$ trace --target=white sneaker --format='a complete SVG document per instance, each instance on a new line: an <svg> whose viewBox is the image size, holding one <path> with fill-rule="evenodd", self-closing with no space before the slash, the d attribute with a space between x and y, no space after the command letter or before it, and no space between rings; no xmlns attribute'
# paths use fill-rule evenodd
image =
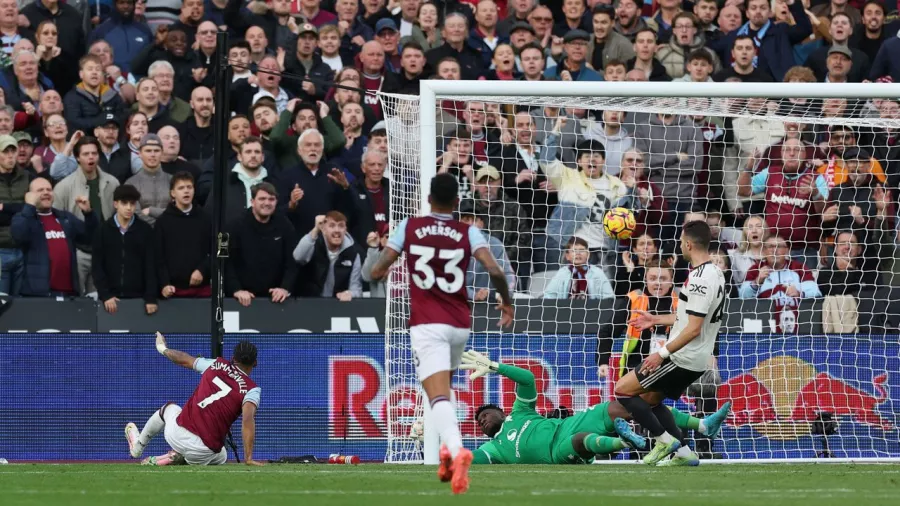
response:
<svg viewBox="0 0 900 506"><path fill-rule="evenodd" d="M125 427L125 436L128 443L131 457L135 459L140 458L144 450L144 445L141 444L139 440L139 431L134 423L129 422Z"/></svg>

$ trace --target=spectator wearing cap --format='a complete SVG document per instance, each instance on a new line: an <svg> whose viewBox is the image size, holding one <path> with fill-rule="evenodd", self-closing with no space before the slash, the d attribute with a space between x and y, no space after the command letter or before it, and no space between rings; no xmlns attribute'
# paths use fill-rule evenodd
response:
<svg viewBox="0 0 900 506"><path fill-rule="evenodd" d="M12 217L10 232L17 246L22 250L24 266L20 296L44 297L55 295L76 296L82 283L79 273L90 271L90 258L87 259L86 269L81 268L82 263L76 256L76 245L90 244L93 234L99 223L87 199L82 197L77 200L77 207L84 220L78 218L71 213L54 207L54 190L49 180L36 177L30 184L22 210Z"/></svg>
<svg viewBox="0 0 900 506"><path fill-rule="evenodd" d="M772 76L766 71L754 65L754 61L756 58L756 50L754 38L749 35L740 35L735 38L730 49L731 65L727 65L719 71L713 76L713 80L717 82L725 82L730 79L736 78L743 82L773 82Z"/></svg>
<svg viewBox="0 0 900 506"><path fill-rule="evenodd" d="M99 226L93 237L92 254L92 273L98 297L107 312L115 313L120 299L143 298L145 305L145 311L149 316L157 312L157 267L155 258L154 235L152 227L135 216L141 195L134 186L126 184L116 188L113 198L116 212L112 217Z"/></svg>
<svg viewBox="0 0 900 506"><path fill-rule="evenodd" d="M593 69L602 75L606 65L610 60L626 61L634 57L634 51L632 43L624 36L612 30L615 17L615 10L611 5L599 4L592 9L593 35L590 40L587 51L587 61L591 63Z"/></svg>
<svg viewBox="0 0 900 506"><path fill-rule="evenodd" d="M158 88L158 100L160 105L165 108L170 122L177 124L184 123L191 115L191 106L183 99L173 95L175 71L171 64L166 61L157 61L150 65L148 72L148 77L156 83Z"/></svg>
<svg viewBox="0 0 900 506"><path fill-rule="evenodd" d="M282 303L289 297L296 282L298 269L292 255L297 242L297 233L283 214L276 211L278 195L276 188L271 183L263 182L253 185L250 191L251 206L231 221L228 226L230 240L225 280L226 293L232 294L242 306L249 307L253 298L268 298L275 303Z"/></svg>
<svg viewBox="0 0 900 506"><path fill-rule="evenodd" d="M642 28L635 34L633 47L634 49L635 57L626 62L627 71L639 71L643 73L644 80L655 81L671 81L671 76L668 75L666 68L659 60L655 58L657 43L656 33L651 28Z"/></svg>
<svg viewBox="0 0 900 506"><path fill-rule="evenodd" d="M12 136L17 142L18 148L16 162L16 168L27 173L30 178L37 176L38 174L31 160L34 153L34 141L29 133L21 131L13 132Z"/></svg>
<svg viewBox="0 0 900 506"><path fill-rule="evenodd" d="M618 176L621 168L621 161L623 154L634 146L634 138L622 127L625 120L625 112L612 109L603 110L602 121L592 122L590 127L584 131L584 138L588 140L596 140L605 147L605 173L614 176Z"/></svg>
<svg viewBox="0 0 900 506"><path fill-rule="evenodd" d="M831 189L822 217L823 226L837 230L854 230L871 256L878 258L883 235L892 229L892 205L890 191L875 179L872 173L872 156L866 149L853 146L843 151L842 156L846 180Z"/></svg>
<svg viewBox="0 0 900 506"><path fill-rule="evenodd" d="M680 12L675 16L672 26L672 35L668 43L657 51L656 57L666 68L668 74L674 79L678 79L685 75L689 61L689 55L695 51L702 51L708 54L713 65L714 70L720 67L718 58L715 53L705 47L705 39L699 28L699 22L694 14L687 12Z"/></svg>
<svg viewBox="0 0 900 506"><path fill-rule="evenodd" d="M793 49L794 45L799 44L806 40L812 32L812 26L805 12L803 2L789 0L789 10L797 24L776 23L770 20L771 9L768 0L746 0L746 10L748 21L736 30L709 44L710 49L716 50L723 61L728 61L727 57L737 36L750 35L754 37L754 44L757 50L754 66L763 69L777 81L782 81L788 70L795 65Z"/></svg>
<svg viewBox="0 0 900 506"><path fill-rule="evenodd" d="M366 244L369 233L375 232L379 238L388 236L388 214L390 199L390 182L383 176L387 165L387 157L385 153L377 150L368 150L362 157L362 176L353 183L352 188L356 205L355 219L351 225L351 234L358 245Z"/></svg>
<svg viewBox="0 0 900 506"><path fill-rule="evenodd" d="M320 0L302 0L295 2L284 0L280 0L290 4L292 13L299 14L308 22L321 29L325 25L336 23L337 17L333 13L320 8Z"/></svg>
<svg viewBox="0 0 900 506"><path fill-rule="evenodd" d="M186 159L198 164L207 159L211 158L213 154L213 128L211 124L214 107L212 91L204 86L199 86L192 91L190 101L190 107L193 115L178 127L182 142L180 155Z"/></svg>
<svg viewBox="0 0 900 506"><path fill-rule="evenodd" d="M137 111L142 113L146 116L148 124L148 129L150 133L155 133L163 126L171 124L171 120L168 113L167 109L160 103L157 83L153 79L147 78L142 78L137 85L136 103L132 107L132 111Z"/></svg>
<svg viewBox="0 0 900 506"><path fill-rule="evenodd" d="M147 45L153 43L154 35L147 24L135 19L134 13L135 7L135 0L117 0L113 2L114 8L107 19L101 23L91 32L87 43L91 44L98 40L105 40L111 45L118 49L115 55L114 64L124 71L130 71L130 64L134 57Z"/></svg>
<svg viewBox="0 0 900 506"><path fill-rule="evenodd" d="M14 136L4 135L0 137L0 207L0 254L0 293L13 296L18 295L21 285L24 266L22 252L17 247L11 233L10 226L12 218L15 214L21 211L25 201L25 195L29 190L29 185L32 175L24 169L17 166L19 146Z"/></svg>
<svg viewBox="0 0 900 506"><path fill-rule="evenodd" d="M137 209L139 218L152 226L158 217L162 215L170 200L169 191L171 176L162 170L161 162L162 152L162 142L158 135L152 133L144 136L140 142L139 155L142 161L142 169L126 181L125 185L131 185L139 191L140 195Z"/></svg>
<svg viewBox="0 0 900 506"><path fill-rule="evenodd" d="M588 67L586 59L588 44L591 37L588 33L579 29L568 32L564 37L565 56L560 60L557 66L549 68L545 71L545 77L566 81L603 81L602 76L596 71ZM571 2L582 0L567 0Z"/></svg>
<svg viewBox="0 0 900 506"><path fill-rule="evenodd" d="M27 18L30 27L38 27L43 21L51 21L56 25L58 32L58 45L66 57L74 59L82 56L85 52L85 45L86 35L84 29L83 16L77 9L68 4L54 0L45 0L34 2L22 8L21 14Z"/></svg>
<svg viewBox="0 0 900 506"><path fill-rule="evenodd" d="M563 121L558 119L547 139L547 149L542 153L543 171L558 194L559 203L554 209L547 225L547 246L552 255L548 260L555 263L559 261L564 246L574 235L584 239L600 264L605 268L611 268L615 261L616 242L604 232L602 222L607 211L621 204L629 191L619 178L605 173L606 148L598 141L584 141L578 144L575 162L577 168L571 168L554 158L559 148L559 134Z"/></svg>
<svg viewBox="0 0 900 506"><path fill-rule="evenodd" d="M385 65L388 71L396 73L400 68L400 54L398 42L400 38L399 31L396 24L392 18L383 18L376 23L375 30L375 40L381 45L385 55Z"/></svg>
<svg viewBox="0 0 900 506"><path fill-rule="evenodd" d="M347 232L347 217L337 211L330 211L323 215L316 216L314 225L310 232L302 237L293 252L293 258L303 269L298 279L298 295L308 297L336 298L343 302L362 297L362 277L361 273L362 261L359 247L355 243L353 239Z"/></svg>
<svg viewBox="0 0 900 506"><path fill-rule="evenodd" d="M529 267L527 250L531 248L530 222L519 204L511 199L502 191L501 174L496 168L490 165L483 165L475 171L475 181L473 185L473 200L475 213L485 221L482 229L489 233L503 244L515 272L527 275L524 270L519 270L520 262L525 267Z"/></svg>
<svg viewBox="0 0 900 506"><path fill-rule="evenodd" d="M248 136L241 142L236 160L229 172L224 187L226 203L224 213L226 223L236 219L244 213L252 204L252 187L261 183L269 183L274 185L278 183L274 172L263 165L265 159L262 140L258 137ZM207 211L210 212L214 201L214 193L210 191L206 203Z"/></svg>
<svg viewBox="0 0 900 506"><path fill-rule="evenodd" d="M169 125L160 129L157 134L162 142L162 152L161 159L163 171L171 176L183 172L187 172L196 180L200 173L199 167L179 156L181 144L179 131L174 127Z"/></svg>
<svg viewBox="0 0 900 506"><path fill-rule="evenodd" d="M198 56L188 43L185 30L174 26L166 29L161 28L157 30L155 42L147 46L132 60L132 73L147 76L151 63L161 60L169 62L174 70L174 87L173 94L187 101L196 83L193 76L193 69L201 66Z"/></svg>
<svg viewBox="0 0 900 506"><path fill-rule="evenodd" d="M862 24L854 32L851 36L848 45L852 47L857 48L866 54L870 62L874 61L881 46L887 39L894 36L885 26L885 8L884 3L880 0L866 0L862 8Z"/></svg>
<svg viewBox="0 0 900 506"><path fill-rule="evenodd" d="M305 101L313 102L324 99L327 90L325 86L334 79L334 72L330 66L322 61L321 56L317 53L318 41L318 30L313 23L303 23L299 28L295 51L286 54L284 62L284 71L295 75L286 85L295 96Z"/></svg>
<svg viewBox="0 0 900 506"><path fill-rule="evenodd" d="M111 120L121 121L126 115L124 102L118 93L103 82L103 71L101 61L97 56L88 55L81 58L79 62L80 74L82 81L66 94L64 101L64 113L66 121L72 129L90 132L97 126L101 125Z"/></svg>
<svg viewBox="0 0 900 506"><path fill-rule="evenodd" d="M512 264L501 240L489 233L485 228L485 216L476 212L475 205L472 200L467 199L460 202L457 214L460 221L468 225L476 227L481 233L488 244L491 252L504 274L510 291L514 291L516 286L516 279ZM477 260L471 258L466 273L465 284L469 300L476 302L492 302L496 300L497 294L493 287L487 271Z"/></svg>
<svg viewBox="0 0 900 506"><path fill-rule="evenodd" d="M627 38L633 43L638 32L648 28L652 30L655 34L658 29L656 22L649 18L642 16L642 11L643 3L636 0L620 0L616 5L616 17L614 30Z"/></svg>
<svg viewBox="0 0 900 506"><path fill-rule="evenodd" d="M846 64L846 79L850 82L860 82L869 75L870 65L870 59L862 50L850 47L849 43L854 31L854 25L846 13L842 12L834 14L829 26L829 32L833 44L821 47L812 52L807 59L805 65L812 69L819 81L830 82L833 81L825 81L826 75L830 72L829 65L832 55L838 54L847 58Z"/></svg>
<svg viewBox="0 0 900 506"><path fill-rule="evenodd" d="M78 164L77 170L60 181L54 189L53 207L71 213L78 219L87 220L84 214L84 203L87 202L88 207L93 210L94 219L102 221L113 215L113 194L120 182L111 175L102 171L99 167L100 145L94 137L83 137L75 143L73 151ZM93 293L94 287L91 272L91 261L90 242L79 246L77 253L77 264L79 285L78 290L80 294Z"/></svg>
<svg viewBox="0 0 900 506"><path fill-rule="evenodd" d="M756 194L764 194L766 222L774 234L792 242L794 246L794 256L803 258L804 263L814 268L817 262L816 253L821 233L821 224L820 215L829 196L828 184L823 176L815 173L807 159L806 148L799 138L790 137L785 139L781 148L781 161L775 163L753 175L752 168L748 168L740 174L738 181L738 196L745 197Z"/></svg>
<svg viewBox="0 0 900 506"><path fill-rule="evenodd" d="M589 263L591 254L587 241L574 235L565 245L565 258L566 264L558 270L548 284L543 295L543 299L610 299L615 297L615 293L607 275L602 268Z"/></svg>
<svg viewBox="0 0 900 506"><path fill-rule="evenodd" d="M118 141L120 128L118 123L115 119L111 119L93 129L93 134L100 144L100 155L99 164L102 170L109 172L110 162L112 155L121 148Z"/></svg>
<svg viewBox="0 0 900 506"><path fill-rule="evenodd" d="M499 44L510 43L509 37L505 34L498 32L498 8L494 0L481 0L477 2L474 14L474 26L470 32L468 43L471 47L478 48L483 57L483 69L487 69L491 67L490 55L492 55Z"/></svg>
<svg viewBox="0 0 900 506"><path fill-rule="evenodd" d="M284 170L279 175L281 192L285 197L287 215L296 230L312 230L316 217L332 210L339 210L353 223L356 205L349 181L343 171L323 160L323 135L317 130L311 128L301 132L297 142L297 152L300 158L300 163Z"/></svg>
<svg viewBox="0 0 900 506"><path fill-rule="evenodd" d="M445 43L441 46L430 50L425 54L429 64L436 68L439 62L445 58L452 57L459 63L462 79L471 80L476 79L484 69L483 64L484 60L478 49L471 46L468 41L468 19L460 12L449 12L445 18L443 33Z"/></svg>
<svg viewBox="0 0 900 506"><path fill-rule="evenodd" d="M209 279L212 223L208 214L199 206L194 206L194 179L188 172L178 172L170 179L170 191L171 201L156 222L154 228L154 240L158 282L163 297L209 297L210 293Z"/></svg>
<svg viewBox="0 0 900 506"><path fill-rule="evenodd" d="M372 40L374 36L373 28L366 23L359 14L359 7L360 3L356 0L335 0L335 11L337 15L337 25L339 29L341 37L341 56L344 61L353 61L362 48L366 41ZM435 22L437 22L437 12L435 9Z"/></svg>
<svg viewBox="0 0 900 506"><path fill-rule="evenodd" d="M738 292L740 299L796 299L821 297L822 294L814 277L804 264L793 260L790 255L790 248L787 241L783 238L778 236L771 236L764 242L764 258L755 264L748 270L746 279L739 288Z"/></svg>
<svg viewBox="0 0 900 506"><path fill-rule="evenodd" d="M243 79L233 82L231 86L231 95L230 99L233 113L247 114L252 106L261 98L268 97L273 100L279 113L285 110L287 103L294 96L281 86L282 78L281 66L277 58L272 55L266 55L259 61L255 75L256 84L251 84L250 79Z"/></svg>

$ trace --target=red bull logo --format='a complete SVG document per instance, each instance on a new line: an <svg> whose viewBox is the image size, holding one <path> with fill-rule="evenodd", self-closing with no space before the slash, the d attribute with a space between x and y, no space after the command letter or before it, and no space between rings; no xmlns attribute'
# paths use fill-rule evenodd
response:
<svg viewBox="0 0 900 506"><path fill-rule="evenodd" d="M888 399L887 382L888 376L887 372L875 375L867 385L854 386L848 381L816 370L814 366L799 358L788 356L777 356L761 362L752 370L731 378L719 387L717 395L720 405L727 401L732 401L732 414L728 422L732 426L751 426L758 432L770 438L782 440L793 439L811 433L811 424L821 412L828 412L840 417L848 417L858 422L888 430L895 428L893 421L881 415L877 407Z"/></svg>

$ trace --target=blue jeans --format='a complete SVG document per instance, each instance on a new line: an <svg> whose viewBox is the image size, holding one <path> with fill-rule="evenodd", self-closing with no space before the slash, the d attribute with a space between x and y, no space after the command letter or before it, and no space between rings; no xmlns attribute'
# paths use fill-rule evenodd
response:
<svg viewBox="0 0 900 506"><path fill-rule="evenodd" d="M0 293L4 293L12 296L18 296L21 288L23 272L24 272L24 260L22 251L15 248L0 248Z"/></svg>

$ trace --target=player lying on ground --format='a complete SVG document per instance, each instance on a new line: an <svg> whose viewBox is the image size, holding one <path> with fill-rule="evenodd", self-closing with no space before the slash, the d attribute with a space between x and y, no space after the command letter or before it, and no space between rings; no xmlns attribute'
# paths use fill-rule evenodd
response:
<svg viewBox="0 0 900 506"><path fill-rule="evenodd" d="M164 336L157 331L156 346L160 353L174 363L202 374L199 384L183 409L173 403L165 404L149 418L139 434L135 423L128 423L124 429L132 458L140 458L145 448L158 433L164 430L164 436L172 450L161 456L148 457L141 462L145 465L218 465L227 462L227 452L224 446L226 436L237 417L242 416L242 434L245 464L262 467L263 463L252 460L255 440L255 416L260 402L261 390L249 376L257 364L257 349L252 343L245 341L237 342L230 362L221 357L216 359L196 358L182 351L168 349Z"/></svg>
<svg viewBox="0 0 900 506"><path fill-rule="evenodd" d="M720 269L710 261L709 248L712 233L705 221L694 221L684 225L681 236L681 249L683 257L691 264L692 268L680 292L676 314L652 315L645 311L633 311L629 324L642 331L655 326L667 326L671 327L666 344L649 355L639 367L630 371L616 382L615 391L617 399L631 414L634 419L656 439L655 447L644 457L643 462L649 465L699 465L699 457L687 447L682 433L671 412L662 402L665 398L679 399L688 387L703 375L712 354L721 322L725 303L724 276ZM663 461L670 454L672 459Z"/></svg>
<svg viewBox="0 0 900 506"><path fill-rule="evenodd" d="M508 417L498 406L490 404L482 406L476 411L475 418L483 433L493 439L475 450L474 464L568 464L589 463L597 455L608 454L627 447L642 449L647 445L644 437L634 433L626 419L630 417L627 411L616 401L597 404L585 411L564 419L546 418L535 411L537 396L534 374L527 370L496 362L470 349L463 354L461 369L471 369L473 379L493 371L516 382L516 400ZM717 435L730 410L730 403L726 403L720 410L704 419L696 418L673 408L673 414L679 427L696 430L710 438Z"/></svg>
<svg viewBox="0 0 900 506"><path fill-rule="evenodd" d="M465 272L472 256L482 264L501 300L497 307L501 312L500 326L512 324L513 314L509 285L480 230L476 226L464 224L454 219L453 214L459 203L457 179L448 172L432 177L429 199L432 215L407 218L397 225L370 274L376 282L386 277L392 264L405 252L410 294L410 338L418 376L428 397L435 420L434 424L442 442L438 475L442 482L450 481L453 493L464 493L469 487L468 471L473 458L473 453L463 447L455 408L450 399L451 375L458 367L470 332L471 314L465 282Z"/></svg>

